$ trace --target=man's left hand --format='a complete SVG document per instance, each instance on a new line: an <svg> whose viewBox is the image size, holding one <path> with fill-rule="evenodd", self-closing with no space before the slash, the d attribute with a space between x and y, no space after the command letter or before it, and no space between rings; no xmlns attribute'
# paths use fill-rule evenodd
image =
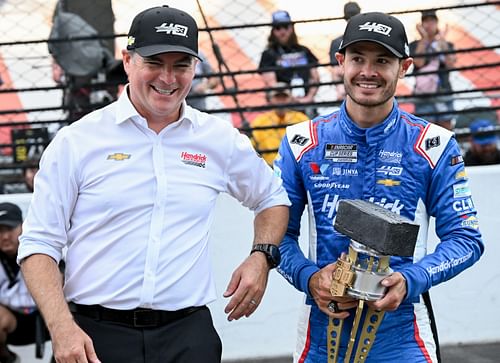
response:
<svg viewBox="0 0 500 363"><path fill-rule="evenodd" d="M228 321L237 320L243 316L248 317L256 310L261 301L264 294L268 279L268 275L270 267L264 254L260 253L253 253L245 259L245 260L233 273L227 288L223 295L225 297L232 297L224 310L228 317Z"/></svg>
<svg viewBox="0 0 500 363"><path fill-rule="evenodd" d="M382 299L372 302L366 302L369 306L376 310L385 311L393 311L397 309L405 297L407 292L406 281L402 274L398 272L395 272L390 275L380 282L384 286L388 288L386 295Z"/></svg>

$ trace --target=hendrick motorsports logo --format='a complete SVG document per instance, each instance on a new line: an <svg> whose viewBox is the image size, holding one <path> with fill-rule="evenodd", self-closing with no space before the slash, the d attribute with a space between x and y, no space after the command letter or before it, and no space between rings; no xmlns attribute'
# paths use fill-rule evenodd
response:
<svg viewBox="0 0 500 363"><path fill-rule="evenodd" d="M336 194L332 195L330 194L326 194L323 201L321 211L327 214L328 218L332 219L337 210L340 199L340 195ZM394 202L388 200L384 197L379 200L374 197L370 197L368 201L375 204L380 206L397 214L400 215L404 207L404 204L401 204L399 199L394 200Z"/></svg>
<svg viewBox="0 0 500 363"><path fill-rule="evenodd" d="M189 165L197 166L203 168L207 167L206 166L207 156L203 154L193 154L186 152L182 152L181 155L181 161L186 164Z"/></svg>
<svg viewBox="0 0 500 363"><path fill-rule="evenodd" d="M379 160L383 162L389 163L400 164L402 159L402 152L398 151L392 151L380 150L379 153Z"/></svg>
<svg viewBox="0 0 500 363"><path fill-rule="evenodd" d="M163 33L179 36L187 37L188 31L188 27L183 25L171 23L170 24L164 23L159 26L155 26L156 32L165 32Z"/></svg>

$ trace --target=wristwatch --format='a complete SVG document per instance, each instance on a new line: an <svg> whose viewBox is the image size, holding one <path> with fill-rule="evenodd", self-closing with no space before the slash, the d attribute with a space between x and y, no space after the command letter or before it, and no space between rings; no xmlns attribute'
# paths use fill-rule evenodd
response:
<svg viewBox="0 0 500 363"><path fill-rule="evenodd" d="M254 253L255 252L260 252L264 253L266 257L271 269L277 267L281 261L281 257L279 249L276 245L272 244L255 244L252 249L250 254Z"/></svg>

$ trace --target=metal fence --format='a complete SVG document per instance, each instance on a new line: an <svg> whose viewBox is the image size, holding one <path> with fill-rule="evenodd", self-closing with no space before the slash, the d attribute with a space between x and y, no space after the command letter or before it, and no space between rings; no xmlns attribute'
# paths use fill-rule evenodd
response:
<svg viewBox="0 0 500 363"><path fill-rule="evenodd" d="M165 1L101 0L62 0L67 7L92 24L99 31L93 35L74 35L69 38L54 37L49 41L56 4L56 0L0 0L1 28L3 36L0 45L0 76L3 82L0 88L0 167L12 169L41 151L47 140L19 131L17 140L12 138L14 130L30 128L45 128L50 138L58 129L81 115L105 104L116 97L116 85L125 83L120 67L120 52L125 46L127 30L134 15L147 7L161 5ZM259 113L270 108L264 96L267 89L257 68L271 28L271 12L283 8L290 12L300 42L310 48L319 60L318 71L320 76L319 91L312 105L321 113L331 112L339 105L331 75L328 51L331 40L342 33L345 26L342 9L345 1L329 2L322 0L297 1L247 0L172 0L167 4L186 10L195 17L201 30L200 47L221 83L207 96L207 111L228 119L235 125L249 131L252 119ZM397 16L405 24L410 41L417 38L416 24L420 21L420 10L437 9L440 26L447 28L447 39L454 43L457 61L450 74L453 91L438 96L453 98L457 128L467 127L471 119L479 117L490 118L497 123L500 105L500 35L500 1L415 1L385 4L364 0L358 1L363 11L383 11ZM106 43L105 47L114 53L115 61L108 61L99 74L91 77L58 77L48 46L68 46L71 51L65 51L85 63L83 55L77 52L97 40ZM397 94L400 105L413 112L413 103L419 99L412 94L415 78L410 73L398 86ZM94 97L84 104L66 102L68 94L82 88L88 90ZM24 151L12 150L15 145L25 147ZM423 94L419 98L437 96ZM467 131L458 130L459 136Z"/></svg>

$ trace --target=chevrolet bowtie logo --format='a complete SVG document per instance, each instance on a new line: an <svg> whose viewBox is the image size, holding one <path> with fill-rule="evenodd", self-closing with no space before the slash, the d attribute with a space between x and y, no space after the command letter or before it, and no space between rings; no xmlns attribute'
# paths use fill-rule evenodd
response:
<svg viewBox="0 0 500 363"><path fill-rule="evenodd" d="M377 180L377 184L379 184L390 187L395 186L397 186L401 184L401 182L396 180L388 179L379 179L381 180Z"/></svg>
<svg viewBox="0 0 500 363"><path fill-rule="evenodd" d="M131 155L129 154L119 153L115 153L107 156L107 160L111 160L120 161L128 159L130 159Z"/></svg>

